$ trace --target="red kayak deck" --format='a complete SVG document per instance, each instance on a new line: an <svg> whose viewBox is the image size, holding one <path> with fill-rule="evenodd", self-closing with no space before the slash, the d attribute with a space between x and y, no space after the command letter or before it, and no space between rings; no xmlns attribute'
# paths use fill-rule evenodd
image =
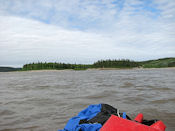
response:
<svg viewBox="0 0 175 131"><path fill-rule="evenodd" d="M162 121L159 121L150 126L145 125L137 122L121 118L122 117L118 117L114 115L113 114L103 126L100 130L101 131L165 131L166 126L164 125Z"/></svg>

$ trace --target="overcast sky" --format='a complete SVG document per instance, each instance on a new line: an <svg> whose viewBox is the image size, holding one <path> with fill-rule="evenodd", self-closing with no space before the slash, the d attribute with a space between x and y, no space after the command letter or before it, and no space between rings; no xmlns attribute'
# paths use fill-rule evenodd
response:
<svg viewBox="0 0 175 131"><path fill-rule="evenodd" d="M34 62L54 62L77 63L92 63L95 61L102 59L122 59L143 60L154 59L164 57L175 57L175 0L0 0L0 66L11 66L18 67L24 64Z"/></svg>

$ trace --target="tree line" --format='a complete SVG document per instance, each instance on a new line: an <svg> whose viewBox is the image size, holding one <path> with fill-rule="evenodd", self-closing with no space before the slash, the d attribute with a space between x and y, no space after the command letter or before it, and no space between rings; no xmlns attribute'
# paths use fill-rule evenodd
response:
<svg viewBox="0 0 175 131"><path fill-rule="evenodd" d="M81 70L85 70L89 68L126 68L139 67L139 62L131 61L127 59L117 60L112 60L108 59L110 60L100 60L92 64L74 64L58 63L48 63L44 62L46 63L41 62L26 64L23 66L22 70L35 70L50 69L54 69L59 70L66 69Z"/></svg>
<svg viewBox="0 0 175 131"><path fill-rule="evenodd" d="M94 63L93 66L93 67L98 68L126 68L139 67L140 63L139 65L139 62L132 61L127 59L116 60L112 60L108 59L110 60L100 60Z"/></svg>
<svg viewBox="0 0 175 131"><path fill-rule="evenodd" d="M54 62L56 63L47 63L37 62L39 63L35 63L25 64L22 69L23 70L35 70L50 69L58 69L56 70L68 69L81 70L86 69L90 67L90 65L80 64L72 64L58 63Z"/></svg>

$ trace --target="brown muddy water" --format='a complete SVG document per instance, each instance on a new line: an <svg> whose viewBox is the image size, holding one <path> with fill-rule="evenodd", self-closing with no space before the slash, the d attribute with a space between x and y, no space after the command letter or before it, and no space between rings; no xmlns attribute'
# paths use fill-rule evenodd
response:
<svg viewBox="0 0 175 131"><path fill-rule="evenodd" d="M98 70L76 71L71 71L67 70L63 71L39 71L17 72L0 73L0 131L56 131L64 127L69 118L73 117L80 111L85 108L90 104L107 103L127 113L131 118L135 117L137 113L143 113L145 119L160 119L167 125L167 131L175 131L175 67L170 69L143 69L121 70Z"/></svg>

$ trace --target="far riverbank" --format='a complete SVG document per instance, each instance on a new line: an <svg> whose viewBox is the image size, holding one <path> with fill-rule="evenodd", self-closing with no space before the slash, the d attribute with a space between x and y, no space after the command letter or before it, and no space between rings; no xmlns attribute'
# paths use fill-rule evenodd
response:
<svg viewBox="0 0 175 131"><path fill-rule="evenodd" d="M92 64L73 64L67 63L51 62L47 63L45 62L31 63L23 65L23 67L21 68L4 67L0 67L0 72L19 71L24 71L43 70L78 70L76 71L85 70L90 70L88 69L95 70L114 70L133 69L140 69L145 68L147 69L152 68L150 69L157 68L171 68L175 67L175 58L171 57L169 58L163 58L155 60L141 61L134 61L126 59L114 60L109 60L111 59L105 60L100 60Z"/></svg>
<svg viewBox="0 0 175 131"><path fill-rule="evenodd" d="M175 69L175 67L171 67L159 68L144 68L140 67L142 68L92 68L84 70L80 70L66 69L56 70L58 69L53 69L47 70L49 69L45 70L47 69L35 70L18 71L10 71L13 72L55 72L70 71L84 71L99 70L151 70L155 69L153 70L164 69Z"/></svg>

